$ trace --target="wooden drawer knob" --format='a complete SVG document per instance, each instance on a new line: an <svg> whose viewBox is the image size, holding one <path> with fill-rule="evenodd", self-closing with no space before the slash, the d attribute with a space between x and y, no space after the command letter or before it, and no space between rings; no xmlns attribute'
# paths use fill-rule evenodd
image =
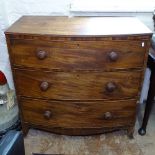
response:
<svg viewBox="0 0 155 155"><path fill-rule="evenodd" d="M106 88L107 91L109 92L113 92L116 88L116 84L112 82L108 82L110 83L107 83Z"/></svg>
<svg viewBox="0 0 155 155"><path fill-rule="evenodd" d="M118 54L115 52L113 51L109 53L109 57L110 61L116 61L118 58Z"/></svg>
<svg viewBox="0 0 155 155"><path fill-rule="evenodd" d="M112 114L110 112L106 112L104 115L104 119L106 119L107 120L112 118Z"/></svg>
<svg viewBox="0 0 155 155"><path fill-rule="evenodd" d="M36 54L38 59L42 60L46 58L47 56L47 52L45 51L38 51L37 54Z"/></svg>
<svg viewBox="0 0 155 155"><path fill-rule="evenodd" d="M50 119L52 115L51 111L48 110L44 112L44 118L49 120Z"/></svg>
<svg viewBox="0 0 155 155"><path fill-rule="evenodd" d="M40 88L43 92L44 91L48 90L49 86L49 83L45 81L43 81L42 83L41 81Z"/></svg>

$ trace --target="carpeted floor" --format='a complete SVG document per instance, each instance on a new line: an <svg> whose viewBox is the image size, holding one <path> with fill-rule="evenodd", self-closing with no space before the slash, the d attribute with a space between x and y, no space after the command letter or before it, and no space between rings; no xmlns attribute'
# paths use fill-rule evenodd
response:
<svg viewBox="0 0 155 155"><path fill-rule="evenodd" d="M137 131L139 127L139 125L138 121L137 121L135 129L134 138L133 140L128 139L125 132L123 131L119 131L111 133L93 136L80 137L79 135L78 137L70 136L58 135L46 132L31 129L25 139L25 143L26 155L32 155L32 151L34 153L59 154L72 155L155 155L155 109L153 113L154 114L152 114L148 125L147 134L143 136L138 135Z"/></svg>

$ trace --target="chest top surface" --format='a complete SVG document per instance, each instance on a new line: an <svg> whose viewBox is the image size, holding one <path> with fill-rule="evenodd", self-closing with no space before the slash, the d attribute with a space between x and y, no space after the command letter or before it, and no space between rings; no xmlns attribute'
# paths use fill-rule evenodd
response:
<svg viewBox="0 0 155 155"><path fill-rule="evenodd" d="M70 17L72 18L67 17L41 16L23 16L9 28L8 29L5 33L8 34L20 34L41 35L62 36L95 36L116 35L147 35L152 34L151 30L144 25L141 21L134 17Z"/></svg>

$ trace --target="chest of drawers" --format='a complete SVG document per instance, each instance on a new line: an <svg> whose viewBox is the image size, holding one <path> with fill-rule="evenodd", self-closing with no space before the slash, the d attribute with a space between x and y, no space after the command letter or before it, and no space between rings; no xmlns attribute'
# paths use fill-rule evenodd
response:
<svg viewBox="0 0 155 155"><path fill-rule="evenodd" d="M136 115L136 107L139 96L140 90L142 84L150 40L152 33L148 28L135 18L127 17L73 17L75 18L61 17L25 16L20 19L5 32L9 51L14 80L20 109L23 131L25 135L30 127L41 129L61 134L74 135L83 135L96 134L115 130L124 129L128 131L128 135L132 136L133 132Z"/></svg>

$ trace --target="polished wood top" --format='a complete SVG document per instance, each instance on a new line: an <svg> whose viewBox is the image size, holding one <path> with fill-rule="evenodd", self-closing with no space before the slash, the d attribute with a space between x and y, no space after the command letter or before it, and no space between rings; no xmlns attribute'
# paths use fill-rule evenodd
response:
<svg viewBox="0 0 155 155"><path fill-rule="evenodd" d="M141 22L136 18L134 17L69 17L71 18L67 17L41 16L23 16L8 29L5 33L8 34L24 34L39 35L66 36L95 36L116 35L127 35L152 34L151 30L148 28Z"/></svg>

